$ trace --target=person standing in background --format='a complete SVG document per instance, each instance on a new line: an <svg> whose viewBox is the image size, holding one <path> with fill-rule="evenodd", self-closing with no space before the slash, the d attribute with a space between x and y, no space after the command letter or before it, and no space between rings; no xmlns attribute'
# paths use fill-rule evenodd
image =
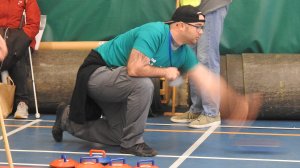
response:
<svg viewBox="0 0 300 168"><path fill-rule="evenodd" d="M28 63L29 52L28 47L30 46L32 52L35 45L35 37L39 31L40 19L40 10L38 4L36 0L0 0L0 32L1 36L5 39L7 45L8 51L7 57L1 63L1 75L3 80L9 75L11 76L16 86L15 97L15 101L16 111L14 117L17 118L28 118L28 103L29 99L27 86L28 68ZM26 17L22 16L25 11Z"/></svg>
<svg viewBox="0 0 300 168"><path fill-rule="evenodd" d="M188 5L198 6L199 10L205 15L206 24L205 25L203 34L197 43L194 49L196 53L199 62L204 65L210 70L216 74L220 74L220 55L219 46L222 33L224 20L227 14L228 6L233 0L179 0L179 6ZM219 107L220 109L220 97L211 97L203 90L200 95L196 90L194 84L190 81L190 87L191 105L189 110L181 115L171 117L171 121L181 123L186 122L190 122L188 126L192 128L202 128L214 125L219 125L221 122Z"/></svg>

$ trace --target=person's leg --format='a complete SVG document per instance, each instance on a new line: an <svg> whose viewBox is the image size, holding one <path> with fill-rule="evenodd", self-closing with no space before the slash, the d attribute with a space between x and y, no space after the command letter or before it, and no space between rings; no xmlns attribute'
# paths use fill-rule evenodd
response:
<svg viewBox="0 0 300 168"><path fill-rule="evenodd" d="M88 95L103 109L104 118L94 121L90 121L83 125L77 124L67 119L67 117L63 117L62 124L62 128L75 136L86 140L105 144L118 145L125 149L135 146L135 145L144 143L143 137L144 129L147 117L152 100L153 90L153 84L150 78L133 78L128 76L126 67L120 67L116 69L110 69L106 67L99 68L92 74L88 83ZM144 156L144 151L139 151L143 153L131 153L134 154ZM149 153L145 155L154 155L152 148Z"/></svg>
<svg viewBox="0 0 300 168"><path fill-rule="evenodd" d="M195 86L191 80L189 80L190 91L191 105L189 109L190 112L197 113L202 113L203 111L202 100L200 95L199 97L199 90L197 90Z"/></svg>
<svg viewBox="0 0 300 168"><path fill-rule="evenodd" d="M197 94L192 90L195 89L189 80L190 84L190 89L191 105L188 111L183 113L179 115L173 116L170 119L171 121L177 123L184 123L191 122L198 118L200 114L201 114L203 110L202 109L202 105L200 97Z"/></svg>
<svg viewBox="0 0 300 168"><path fill-rule="evenodd" d="M217 74L220 74L220 55L219 46L222 33L223 29L223 25L224 19L227 13L227 7L223 7L218 9L217 10L207 14L206 16L206 20L205 27L203 35L198 42L197 48L197 52L198 60L207 67L213 72ZM216 116L219 112L220 97L210 97L206 94L205 90L201 90L201 98L204 111L204 114L210 116Z"/></svg>
<svg viewBox="0 0 300 168"><path fill-rule="evenodd" d="M227 6L217 9L217 10L206 15L206 20L204 33L201 36L197 43L197 46L193 47L197 55L197 57L200 63L205 65L209 69L214 72L218 74L220 73L220 58L219 45L221 36L223 29L223 25L224 19L227 13ZM203 114L210 116L215 116L219 117L219 111L220 97L208 97L204 90L199 91L190 80L190 89L191 105L188 112L184 113L183 115L171 117L171 121L176 122L190 122L194 120ZM196 121L188 125L192 127L200 123Z"/></svg>
<svg viewBox="0 0 300 168"><path fill-rule="evenodd" d="M109 145L120 145L121 143L122 129L121 124L119 124L111 126L107 117L100 118L95 120L89 121L83 124L79 124L72 121L68 119L69 115L69 111L70 109L68 105L67 107L63 109L63 111L61 123L61 129L68 132L74 136L81 139L91 142L99 143ZM106 107L102 106L100 107L104 109L103 110L102 112L106 112L110 110L115 111L123 111L125 106L120 103L108 103ZM117 116L115 117L119 117L121 123L121 116Z"/></svg>
<svg viewBox="0 0 300 168"><path fill-rule="evenodd" d="M225 6L207 14L206 16L206 20L204 32L197 44L197 55L199 62L205 65L209 69L216 74L220 74L220 56L219 47L221 36L223 29L223 25L224 19L227 13L227 6ZM220 101L220 97L209 97L205 90L201 90L200 94L202 102L203 109L203 113L195 120L190 123L188 127L197 128L201 128L217 124L220 124L220 116L219 111Z"/></svg>
<svg viewBox="0 0 300 168"><path fill-rule="evenodd" d="M26 51L28 52L25 52L23 57L16 63L14 67L13 67L9 70L9 74L13 80L16 86L15 95L15 108L16 106L15 118L28 118L28 106L29 100L28 91L27 78L28 80L29 64L28 60L29 54L27 49Z"/></svg>
<svg viewBox="0 0 300 168"><path fill-rule="evenodd" d="M112 127L119 126L123 128L123 135L121 139L121 147L130 147L136 144L144 142L142 135L143 134L146 121L150 106L152 101L152 97L154 88L153 84L150 78L133 78L127 75L127 67L119 67L119 68L111 70L107 68L104 69L97 74L95 80L90 79L89 86L89 95L104 109L103 113L108 121L109 126ZM107 103L121 103L125 106L124 110L104 110L109 108L113 108Z"/></svg>

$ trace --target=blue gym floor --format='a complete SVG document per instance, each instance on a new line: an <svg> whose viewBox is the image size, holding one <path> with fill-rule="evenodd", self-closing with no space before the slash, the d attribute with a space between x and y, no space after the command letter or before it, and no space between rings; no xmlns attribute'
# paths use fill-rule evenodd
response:
<svg viewBox="0 0 300 168"><path fill-rule="evenodd" d="M203 167L218 168L222 167L231 168L255 168L259 167L268 168L300 168L300 122L296 121L256 121L243 127L235 127L224 124L218 127L211 127L207 129L189 129L186 124L175 124L170 122L168 117L162 116L148 119L144 137L145 141L152 147L158 150L159 154L154 158L155 164L161 168L173 167L174 168L178 167L182 168ZM135 166L138 160L149 159L135 156L119 154L119 147L109 146L104 146L100 144L90 143L76 138L67 133L64 133L64 138L62 143L56 143L53 139L51 133L51 128L54 122L55 115L48 115L42 114L40 119L35 119L32 114L28 120L17 120L10 118L5 120L6 130L7 133L14 166L43 167L49 167L49 163L54 160L60 158L61 154L65 154L69 158L79 161L80 157L88 155L90 149L98 149L105 150L107 154L110 158L125 158L128 165ZM0 135L0 165L7 166L7 160L3 142L3 137ZM253 141L253 145L259 142L268 142L261 147L257 146L247 148L243 148L234 144L249 140ZM266 147L274 142L278 145L266 149Z"/></svg>

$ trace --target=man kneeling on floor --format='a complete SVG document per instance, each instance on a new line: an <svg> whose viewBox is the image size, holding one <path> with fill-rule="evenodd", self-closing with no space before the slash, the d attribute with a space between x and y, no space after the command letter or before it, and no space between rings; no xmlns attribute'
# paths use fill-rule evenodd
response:
<svg viewBox="0 0 300 168"><path fill-rule="evenodd" d="M76 85L72 97L70 107L62 104L57 108L56 121L53 127L52 132L55 141L61 142L63 137L63 131L66 131L78 138L93 142L110 145L118 145L121 147L120 152L140 156L153 156L157 155L157 151L148 146L144 141L143 135L147 117L152 100L153 91L154 87L150 77L163 77L170 81L174 80L180 76L180 73L187 73L192 80L194 80L199 89L206 89L210 93L215 96L219 95L218 89L219 85L215 85L220 79L214 75L198 62L193 50L186 44L196 44L203 31L203 27L205 22L205 17L197 8L190 6L183 6L178 8L173 15L171 21L165 23L161 22L155 22L146 24L122 34L93 50L90 53L81 66L77 74Z"/></svg>

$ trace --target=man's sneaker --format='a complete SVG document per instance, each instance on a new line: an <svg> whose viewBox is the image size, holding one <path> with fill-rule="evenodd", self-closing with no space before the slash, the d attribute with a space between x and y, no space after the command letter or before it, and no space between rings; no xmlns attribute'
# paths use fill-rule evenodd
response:
<svg viewBox="0 0 300 168"><path fill-rule="evenodd" d="M57 142L61 142L63 138L63 130L61 128L61 122L63 114L64 111L67 105L65 103L61 103L57 106L56 115L56 119L54 124L52 128L52 135L55 141Z"/></svg>
<svg viewBox="0 0 300 168"><path fill-rule="evenodd" d="M17 109L14 115L14 118L19 119L27 119L28 117L28 107L25 102L19 102L17 108Z"/></svg>
<svg viewBox="0 0 300 168"><path fill-rule="evenodd" d="M191 122L196 119L198 118L201 113L193 113L189 111L184 113L183 114L171 117L170 119L172 122L181 123Z"/></svg>
<svg viewBox="0 0 300 168"><path fill-rule="evenodd" d="M216 117L215 115L215 117L207 116L203 114L201 114L197 119L191 122L188 126L192 128L202 128L218 125L222 124L221 123L221 118L219 113Z"/></svg>
<svg viewBox="0 0 300 168"><path fill-rule="evenodd" d="M141 144L137 144L129 148L125 148L121 147L120 152L126 154L132 154L138 156L147 157L151 157L157 155L157 151L156 151L150 147L145 143L139 143Z"/></svg>

